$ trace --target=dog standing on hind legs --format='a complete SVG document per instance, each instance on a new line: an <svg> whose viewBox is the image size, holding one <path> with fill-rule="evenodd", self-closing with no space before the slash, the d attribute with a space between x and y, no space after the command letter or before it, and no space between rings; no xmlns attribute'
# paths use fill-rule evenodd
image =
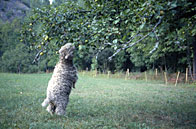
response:
<svg viewBox="0 0 196 129"><path fill-rule="evenodd" d="M73 63L73 59L75 47L70 43L68 43L61 47L61 48L59 51L59 61L56 65L52 76L48 84L47 91L47 96L43 103L42 104L43 107L46 107L48 104L47 110L50 114L54 114L54 113L58 115L66 115L66 108L69 101L69 97L72 88L75 88L75 84L78 78L77 74L77 70Z"/></svg>

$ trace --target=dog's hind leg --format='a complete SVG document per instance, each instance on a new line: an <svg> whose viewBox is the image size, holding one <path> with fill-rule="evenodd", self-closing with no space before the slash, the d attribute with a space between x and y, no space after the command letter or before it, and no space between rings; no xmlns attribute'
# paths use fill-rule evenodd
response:
<svg viewBox="0 0 196 129"><path fill-rule="evenodd" d="M64 115L65 117L66 113L66 109L69 99L69 97L66 97L65 99L58 101L55 112L57 115Z"/></svg>
<svg viewBox="0 0 196 129"><path fill-rule="evenodd" d="M46 110L52 115L54 114L56 107L53 103L50 102Z"/></svg>

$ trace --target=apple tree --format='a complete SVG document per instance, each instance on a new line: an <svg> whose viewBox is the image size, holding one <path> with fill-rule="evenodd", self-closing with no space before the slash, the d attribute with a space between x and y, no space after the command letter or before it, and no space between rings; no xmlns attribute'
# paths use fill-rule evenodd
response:
<svg viewBox="0 0 196 129"><path fill-rule="evenodd" d="M25 22L24 29L21 33L23 38L22 41L30 46L30 48L39 50L34 60L38 60L40 56L50 51L54 53L58 53L59 48L67 42L73 42L80 52L86 52L91 50L91 54L97 57L101 52L107 48L113 49L113 54L108 58L111 60L122 51L129 53L133 63L138 64L138 66L147 65L152 68L152 63L156 67L159 65L164 65L166 69L170 62L170 58L171 56L175 58L177 62L172 62L173 66L178 67L179 63L184 65L181 67L191 66L192 61L196 70L196 55L195 36L196 30L195 26L196 16L195 17L196 8L194 0L183 0L179 1L169 0L171 1L151 0L146 1L142 0L123 0L119 1L113 0L80 0L79 4L76 2L68 2L59 6L51 6L35 9L32 12L32 16ZM183 55L188 54L188 57ZM179 55L182 55L182 59ZM158 63L162 61L162 64ZM177 65L173 64L177 63Z"/></svg>

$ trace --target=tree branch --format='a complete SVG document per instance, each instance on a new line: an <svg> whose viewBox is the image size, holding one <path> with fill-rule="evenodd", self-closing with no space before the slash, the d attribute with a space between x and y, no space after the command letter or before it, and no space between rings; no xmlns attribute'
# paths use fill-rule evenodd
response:
<svg viewBox="0 0 196 129"><path fill-rule="evenodd" d="M155 36L157 41L154 47L149 53L151 54L152 53L158 48L159 44L159 39L155 32L154 30L154 32Z"/></svg>
<svg viewBox="0 0 196 129"><path fill-rule="evenodd" d="M141 35L139 33L137 34L133 37L132 37L130 41L126 42L122 48L117 49L115 53L111 56L109 58L110 61L115 55L116 57L116 53L117 54L121 51L131 47L135 45L140 42L146 38L152 33L153 33L158 26L161 22L163 17L161 17L157 23L155 25L151 31L147 34L135 42L127 46L126 44L128 44L132 42L134 38L138 36L139 35Z"/></svg>
<svg viewBox="0 0 196 129"><path fill-rule="evenodd" d="M140 42L150 35L150 34L154 32L157 27L161 22L162 18L161 17L154 27L151 32L150 32L137 41L134 43L133 43L130 45L125 48L127 48L131 47Z"/></svg>
<svg viewBox="0 0 196 129"><path fill-rule="evenodd" d="M46 45L47 46L49 42L47 42L47 43L36 55L32 63L34 63L38 61L39 61L40 57L40 53L43 52L44 49L46 49Z"/></svg>

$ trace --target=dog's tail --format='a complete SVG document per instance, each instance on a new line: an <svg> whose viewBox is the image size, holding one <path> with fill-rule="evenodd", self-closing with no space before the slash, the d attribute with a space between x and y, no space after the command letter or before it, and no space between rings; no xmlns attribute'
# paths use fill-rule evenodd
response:
<svg viewBox="0 0 196 129"><path fill-rule="evenodd" d="M49 103L49 101L47 97L43 102L42 105L42 107L46 107Z"/></svg>

